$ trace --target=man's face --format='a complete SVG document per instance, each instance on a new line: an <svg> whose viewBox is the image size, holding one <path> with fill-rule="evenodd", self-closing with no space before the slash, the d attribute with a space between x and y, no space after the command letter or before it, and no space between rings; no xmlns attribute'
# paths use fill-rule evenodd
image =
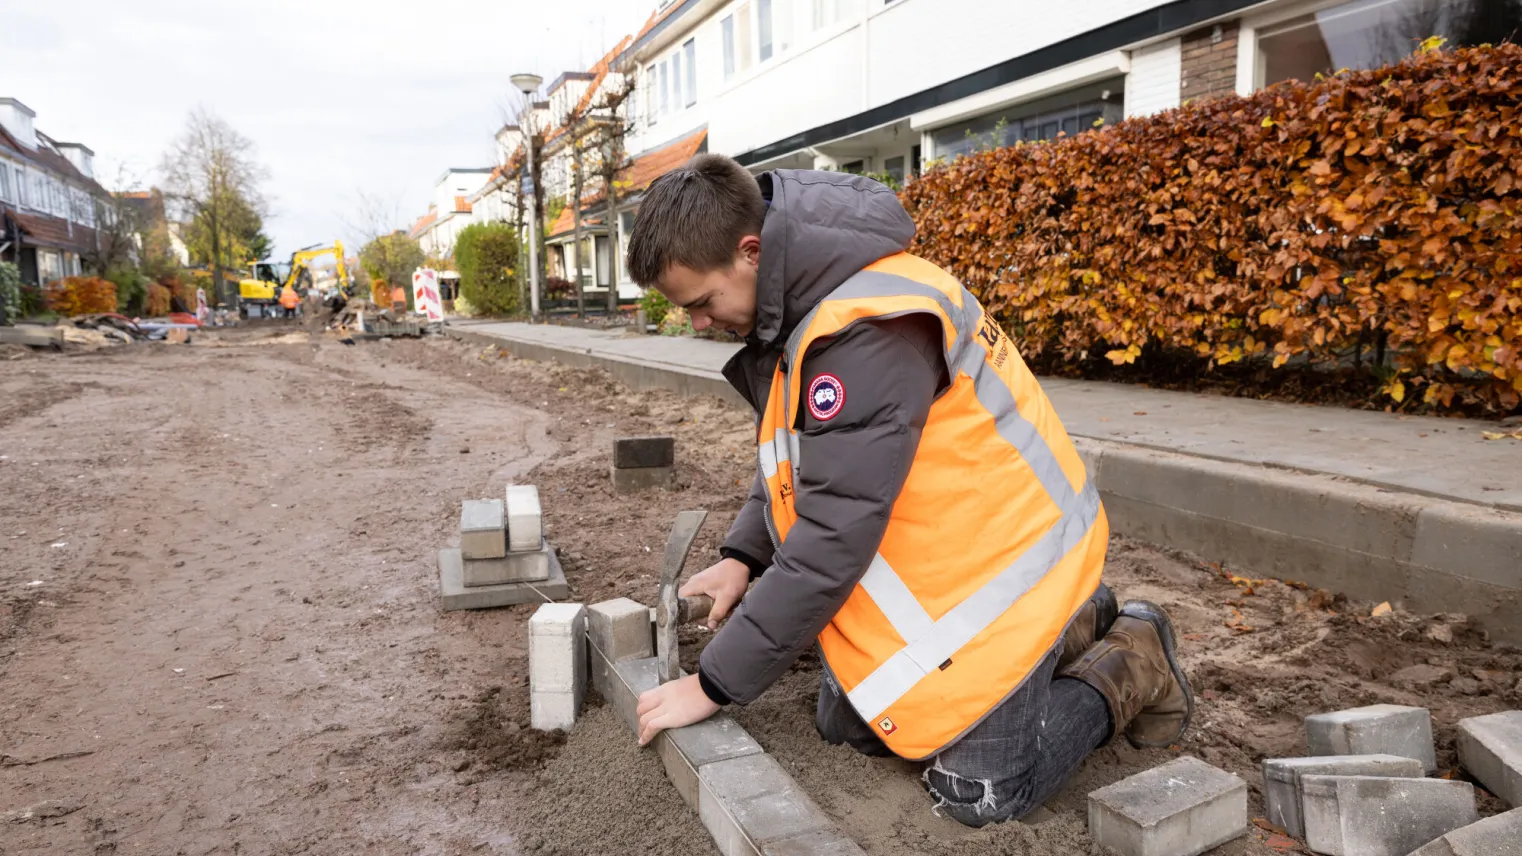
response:
<svg viewBox="0 0 1522 856"><path fill-rule="evenodd" d="M680 306L687 311L694 329L700 331L712 326L744 337L753 331L756 321L756 290L760 245L758 236L747 236L741 240L732 264L715 270L700 272L679 264L672 264L656 284L657 289L674 305Z"/></svg>

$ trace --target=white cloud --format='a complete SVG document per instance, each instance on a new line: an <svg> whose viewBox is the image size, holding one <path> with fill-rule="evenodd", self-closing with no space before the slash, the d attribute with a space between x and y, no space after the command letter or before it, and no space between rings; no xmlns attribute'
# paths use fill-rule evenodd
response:
<svg viewBox="0 0 1522 856"><path fill-rule="evenodd" d="M57 139L85 143L96 152L96 176L109 185L121 164L146 183L155 180L160 156L195 106L204 105L252 140L271 177L265 188L273 204L266 226L281 253L336 237L352 242L343 225L358 189L398 203L406 217L423 213L436 179L447 166L487 166L492 160L491 136L521 98L507 81L510 74L529 69L550 80L565 70L583 70L646 20L655 1L587 0L560 2L445 0L265 0L233 3L214 0L76 0L25 4L0 14L0 96L16 97L37 112L37 127Z"/></svg>

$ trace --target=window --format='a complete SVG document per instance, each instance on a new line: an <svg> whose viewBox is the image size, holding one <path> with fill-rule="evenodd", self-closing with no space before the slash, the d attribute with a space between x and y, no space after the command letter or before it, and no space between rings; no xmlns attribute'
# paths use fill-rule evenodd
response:
<svg viewBox="0 0 1522 856"><path fill-rule="evenodd" d="M697 86L695 54L695 39L690 39L683 45L682 52L685 62L686 75L685 84L685 91L686 99L683 105L692 106L697 100L696 92Z"/></svg>
<svg viewBox="0 0 1522 856"><path fill-rule="evenodd" d="M903 184L905 177L905 158L901 156L886 158L883 163L884 171L889 177L899 184Z"/></svg>
<svg viewBox="0 0 1522 856"><path fill-rule="evenodd" d="M683 54L679 51L672 54L668 61L671 69L672 90L671 107L672 112L680 110L685 103L683 94L684 80L682 65Z"/></svg>
<svg viewBox="0 0 1522 856"><path fill-rule="evenodd" d="M0 164L0 200L13 201L11 190L11 169L6 165Z"/></svg>
<svg viewBox="0 0 1522 856"><path fill-rule="evenodd" d="M723 53L723 74L726 81L732 78L736 71L736 54L734 16L732 15L723 19L721 23L721 34Z"/></svg>
<svg viewBox="0 0 1522 856"><path fill-rule="evenodd" d="M922 154L922 146L917 144L912 147L910 154L910 166L911 175L916 178L920 177L923 159Z"/></svg>
<svg viewBox="0 0 1522 856"><path fill-rule="evenodd" d="M841 167L842 171L848 173L856 174L860 175L866 173L866 165L864 160L859 159L844 163Z"/></svg>
<svg viewBox="0 0 1522 856"><path fill-rule="evenodd" d="M772 0L756 0L758 41L758 53L759 61L763 63L770 59L773 54L772 7Z"/></svg>
<svg viewBox="0 0 1522 856"><path fill-rule="evenodd" d="M39 250L37 254L38 274L40 282L44 284L62 279L64 275L63 259L58 252L49 250Z"/></svg>
<svg viewBox="0 0 1522 856"><path fill-rule="evenodd" d="M1123 81L1110 79L1032 102L1017 105L933 131L935 157L950 159L981 150L1012 145L1018 142L1038 142L1054 139L1061 133L1071 136L1093 128L1101 118L1106 124L1119 121L1123 116Z"/></svg>
<svg viewBox="0 0 1522 856"><path fill-rule="evenodd" d="M1522 31L1522 7L1515 3L1497 4L1483 0L1354 0L1259 30L1254 84L1260 87L1291 79L1306 81L1343 69L1370 69L1401 60L1429 36L1443 36L1452 45L1470 46L1485 43L1498 43Z"/></svg>
<svg viewBox="0 0 1522 856"><path fill-rule="evenodd" d="M663 115L669 112L670 108L670 102L668 89L669 83L668 64L664 62L658 65L659 73L659 112Z"/></svg>

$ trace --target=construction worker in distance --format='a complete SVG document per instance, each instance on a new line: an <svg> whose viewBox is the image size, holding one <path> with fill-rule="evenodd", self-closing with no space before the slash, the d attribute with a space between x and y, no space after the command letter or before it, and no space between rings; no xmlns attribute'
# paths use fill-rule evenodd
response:
<svg viewBox="0 0 1522 856"><path fill-rule="evenodd" d="M893 192L866 177L834 172L777 170L753 176L730 158L706 153L653 182L642 201L627 250L630 275L688 312L695 330L718 326L746 340L723 374L758 413L758 474L721 550L722 561L688 579L679 592L713 597L710 628L727 618L702 652L698 671L640 695L639 740L704 719L727 704L752 702L810 646L818 644L824 664L815 725L825 741L926 763L925 781L940 810L971 827L1022 817L1055 793L1093 750L1120 733L1140 747L1179 742L1193 712L1192 694L1177 657L1174 628L1161 607L1137 600L1119 607L1101 580L1109 529L1095 486L1049 401L1002 329L949 273L907 252L916 228Z"/></svg>
<svg viewBox="0 0 1522 856"><path fill-rule="evenodd" d="M284 310L284 317L290 318L295 317L297 308L300 303L300 299L293 287L289 285L282 286L279 302Z"/></svg>
<svg viewBox="0 0 1522 856"><path fill-rule="evenodd" d="M406 293L402 287L399 285L393 287L391 294L392 309L393 313L404 313L406 310Z"/></svg>

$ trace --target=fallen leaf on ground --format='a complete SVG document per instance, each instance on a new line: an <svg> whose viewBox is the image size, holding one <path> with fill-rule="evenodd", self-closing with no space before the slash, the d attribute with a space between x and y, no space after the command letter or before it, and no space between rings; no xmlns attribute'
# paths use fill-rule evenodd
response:
<svg viewBox="0 0 1522 856"><path fill-rule="evenodd" d="M1379 617L1390 614L1392 612L1392 608L1389 602L1383 602L1372 609L1371 617Z"/></svg>
<svg viewBox="0 0 1522 856"><path fill-rule="evenodd" d="M1253 824L1263 830L1282 835L1288 835L1287 831L1283 828L1273 824L1265 818L1261 817L1256 817L1251 819Z"/></svg>
<svg viewBox="0 0 1522 856"><path fill-rule="evenodd" d="M1522 440L1522 431L1517 431L1513 432L1482 432L1483 439L1488 440L1498 440L1505 439Z"/></svg>

